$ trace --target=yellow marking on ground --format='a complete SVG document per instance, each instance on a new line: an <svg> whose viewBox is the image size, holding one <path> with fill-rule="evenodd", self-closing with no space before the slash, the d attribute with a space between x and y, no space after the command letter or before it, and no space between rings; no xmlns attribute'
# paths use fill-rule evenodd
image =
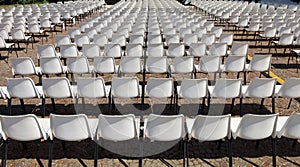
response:
<svg viewBox="0 0 300 167"><path fill-rule="evenodd" d="M270 72L266 72L264 73L272 78L276 78L278 83L282 85L284 84L284 80L275 74L271 71ZM247 54L247 59L251 61L252 60L252 56L248 55Z"/></svg>

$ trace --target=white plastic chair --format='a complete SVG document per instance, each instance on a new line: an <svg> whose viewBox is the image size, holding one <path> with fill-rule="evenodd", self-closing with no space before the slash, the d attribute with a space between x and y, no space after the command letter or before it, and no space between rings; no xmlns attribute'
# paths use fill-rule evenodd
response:
<svg viewBox="0 0 300 167"><path fill-rule="evenodd" d="M88 36L84 34L79 34L81 35L75 35L74 39L75 43L78 48L82 48L83 44L89 44L90 42L90 40Z"/></svg>
<svg viewBox="0 0 300 167"><path fill-rule="evenodd" d="M96 75L97 77L97 74L113 74L117 72L117 69L114 58L112 57L95 57L93 62L93 66L94 72Z"/></svg>
<svg viewBox="0 0 300 167"><path fill-rule="evenodd" d="M186 56L182 57L175 57L173 60L173 64L169 65L169 71L171 77L172 75L173 74L190 74L192 79L194 76L194 58L191 56Z"/></svg>
<svg viewBox="0 0 300 167"><path fill-rule="evenodd" d="M178 106L178 100L181 99L201 99L202 97L202 106L201 110L204 111L205 101L206 96L207 98L208 92L208 82L207 78L202 78L204 79L183 79L180 86L176 86L176 103ZM198 115L200 112L200 108L199 106ZM177 109L177 114L179 111L177 107ZM200 103L199 104L200 106Z"/></svg>
<svg viewBox="0 0 300 167"><path fill-rule="evenodd" d="M126 56L131 57L143 57L143 46L141 44L135 43L128 43L130 44L126 44L126 51L125 49Z"/></svg>
<svg viewBox="0 0 300 167"><path fill-rule="evenodd" d="M226 62L225 63L220 65L220 72L230 73L229 72L237 73L237 78L239 78L240 72L244 72L245 69L246 57L242 56L230 56L226 58Z"/></svg>
<svg viewBox="0 0 300 167"><path fill-rule="evenodd" d="M230 56L232 55L241 56L245 56L245 57L247 56L248 48L249 47L248 43L246 43L240 42L242 43L237 42L233 42L231 49L226 53Z"/></svg>
<svg viewBox="0 0 300 167"><path fill-rule="evenodd" d="M66 59L66 58L71 57L81 56L82 54L83 53L79 52L77 46L74 44L71 44L67 45L61 45L60 48L60 54L61 58Z"/></svg>
<svg viewBox="0 0 300 167"><path fill-rule="evenodd" d="M82 56L78 57L68 57L66 62L68 69L68 73L70 73L72 77L72 82L75 82L75 79L74 74L80 74L78 75L82 76L82 74L92 74L93 72L93 66L90 66L87 58Z"/></svg>
<svg viewBox="0 0 300 167"><path fill-rule="evenodd" d="M7 60L8 58L10 53L12 53L12 51L15 47L15 43L6 43L3 37L0 36L0 49L3 50L7 50ZM15 51L17 56L18 56L17 51L16 49ZM2 57L1 54L0 57Z"/></svg>
<svg viewBox="0 0 300 167"><path fill-rule="evenodd" d="M13 58L11 59L12 63L12 73L14 77L17 75L23 75L21 76L28 75L35 75L39 76L41 75L41 71L40 67L36 67L33 62L31 58L29 57L23 57L21 58Z"/></svg>
<svg viewBox="0 0 300 167"><path fill-rule="evenodd" d="M300 137L299 131L298 131L300 124L300 120L299 122L300 117L299 113L295 112L294 112L289 116L279 116L277 122L277 126L276 130L277 132L277 136L279 139L283 137L289 138L292 139L299 139Z"/></svg>
<svg viewBox="0 0 300 167"><path fill-rule="evenodd" d="M240 138L246 140L259 140L268 138L272 138L272 158L273 166L276 166L276 155L275 144L276 130L276 126L278 115L279 114L262 115L258 115L248 114L246 115L245 115L241 118L231 118L231 126L232 138L235 139Z"/></svg>
<svg viewBox="0 0 300 167"><path fill-rule="evenodd" d="M147 46L146 55L146 56L151 57L160 57L164 56L165 52L164 54L164 48L162 43L158 43L160 44L150 44Z"/></svg>
<svg viewBox="0 0 300 167"><path fill-rule="evenodd" d="M143 67L141 63L141 58L139 57L130 57L124 56L126 57L122 57L120 63L118 71L119 75L121 76L125 74L134 74L141 73L143 69Z"/></svg>
<svg viewBox="0 0 300 167"><path fill-rule="evenodd" d="M206 53L208 56L218 56L222 57L226 55L227 49L227 43L212 43L209 49Z"/></svg>
<svg viewBox="0 0 300 167"><path fill-rule="evenodd" d="M290 98L289 104L288 105L288 109L289 109L293 98L298 98L300 97L299 93L300 87L300 79L298 78L287 78L284 83L283 85L276 85L275 87L275 91L274 95L276 98L281 97L286 98Z"/></svg>
<svg viewBox="0 0 300 167"><path fill-rule="evenodd" d="M31 39L32 47L33 49L33 41L34 43L32 36L26 36L22 30L20 29L12 29L11 32L11 36L13 41L18 44L18 48L20 48L20 43L26 43L26 47L25 52L27 53L28 46Z"/></svg>
<svg viewBox="0 0 300 167"><path fill-rule="evenodd" d="M206 55L206 44L204 43L191 43L189 49L187 53L188 56L198 57L199 58Z"/></svg>
<svg viewBox="0 0 300 167"><path fill-rule="evenodd" d="M49 157L48 166L52 166L52 159L53 145L53 141L54 139L58 139L64 141L81 141L87 139L93 139L93 134L92 130L96 128L97 126L97 120L89 120L87 116L83 114L69 115L59 115L51 114L50 117L50 125L51 129L50 140L49 153ZM95 145L95 150L96 148L97 142Z"/></svg>
<svg viewBox="0 0 300 167"><path fill-rule="evenodd" d="M274 95L275 91L276 79L274 78L255 78L250 81L249 85L243 85L242 88L242 97L245 98L262 98L260 108L262 108L263 104L265 98L272 98L272 113L275 113L275 102ZM242 102L241 103L242 105Z"/></svg>
<svg viewBox="0 0 300 167"><path fill-rule="evenodd" d="M181 57L185 55L185 49L184 44L180 43L170 43L168 47L168 50L166 52L166 56L169 57Z"/></svg>
<svg viewBox="0 0 300 167"><path fill-rule="evenodd" d="M53 74L67 74L68 70L67 71L67 66L63 66L61 60L57 57L44 57L40 58L40 67L42 74L46 74L46 76Z"/></svg>
<svg viewBox="0 0 300 167"><path fill-rule="evenodd" d="M69 36L70 35L56 35L55 38L55 47L60 47L61 45L65 45L72 44L71 40Z"/></svg>
<svg viewBox="0 0 300 167"><path fill-rule="evenodd" d="M38 45L37 48L37 55L38 59L45 57L60 57L60 54L56 52L54 46L51 44L45 44L43 45Z"/></svg>
<svg viewBox="0 0 300 167"><path fill-rule="evenodd" d="M122 53L121 46L118 44L105 44L104 49L104 54L102 55L109 57L120 58L122 55L121 51Z"/></svg>
<svg viewBox="0 0 300 167"><path fill-rule="evenodd" d="M1 135L4 141L3 144L3 151L4 155L2 158L2 166L5 167L6 165L8 146L8 140L10 139L23 142L41 140L46 140L48 139L47 130L49 129L44 129L44 128L39 120L36 115L30 114L26 114L28 115L11 116L7 116L1 115L0 117L1 127Z"/></svg>

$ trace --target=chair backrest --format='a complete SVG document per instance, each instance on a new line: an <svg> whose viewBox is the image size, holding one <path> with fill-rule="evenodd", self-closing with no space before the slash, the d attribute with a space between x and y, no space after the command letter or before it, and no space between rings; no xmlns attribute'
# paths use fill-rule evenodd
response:
<svg viewBox="0 0 300 167"><path fill-rule="evenodd" d="M270 69L271 63L271 59L272 55L266 54L268 55L258 55L258 54L253 56L251 62L250 60L249 68L246 70L251 71L257 71L261 72L268 71Z"/></svg>
<svg viewBox="0 0 300 167"><path fill-rule="evenodd" d="M281 45L292 45L294 38L294 37L293 33L285 33L280 36L278 44Z"/></svg>
<svg viewBox="0 0 300 167"><path fill-rule="evenodd" d="M170 43L168 47L167 54L166 52L167 56L172 57L181 57L185 55L185 46L181 43Z"/></svg>
<svg viewBox="0 0 300 167"><path fill-rule="evenodd" d="M211 56L225 56L227 51L227 43L212 43L211 47L209 48L208 55Z"/></svg>
<svg viewBox="0 0 300 167"><path fill-rule="evenodd" d="M55 38L55 45L56 47L60 47L62 45L66 45L71 44L71 40L69 36L70 35L57 35Z"/></svg>
<svg viewBox="0 0 300 167"><path fill-rule="evenodd" d="M145 122L144 137L148 138L152 141L174 141L179 140L183 138L185 134L184 131L184 116L182 115L160 115L150 114L148 117L147 122Z"/></svg>
<svg viewBox="0 0 300 167"><path fill-rule="evenodd" d="M36 116L32 114L28 114L26 115L22 115L8 116L0 115L0 120L2 128L2 134L1 134L4 140L6 140L9 138L19 141L31 141L41 139L47 140L47 136L41 125L38 120L37 116Z"/></svg>
<svg viewBox="0 0 300 167"><path fill-rule="evenodd" d="M168 46L173 43L180 43L180 37L178 35L174 34L169 34L171 35L165 35L165 41L167 46Z"/></svg>
<svg viewBox="0 0 300 167"><path fill-rule="evenodd" d="M250 81L248 88L245 93L244 96L248 97L257 98L265 98L273 96L276 82L276 79L274 78L255 78Z"/></svg>
<svg viewBox="0 0 300 167"><path fill-rule="evenodd" d="M281 129L277 129L277 137L280 138L283 136L288 138L295 139L299 139L300 137L299 129L300 127L300 114L295 112L293 112L286 121L284 125L283 125ZM280 119L279 117L278 119Z"/></svg>
<svg viewBox="0 0 300 167"><path fill-rule="evenodd" d="M124 46L126 45L126 39L125 35L114 34L112 37L111 42L109 43L114 44L118 44L123 47Z"/></svg>
<svg viewBox="0 0 300 167"><path fill-rule="evenodd" d="M231 55L246 56L248 51L248 47L249 47L248 43L242 43L234 42L232 45L231 51L230 54Z"/></svg>
<svg viewBox="0 0 300 167"><path fill-rule="evenodd" d="M222 33L220 36L219 41L221 43L225 43L223 42L227 43L228 46L231 46L233 42L233 34Z"/></svg>
<svg viewBox="0 0 300 167"><path fill-rule="evenodd" d="M101 74L110 73L114 73L116 72L115 61L113 57L94 57L93 65L94 69L95 72L98 73L103 73Z"/></svg>
<svg viewBox="0 0 300 167"><path fill-rule="evenodd" d="M246 57L242 56L232 56L234 55L230 56L226 58L226 62L225 62L223 71L226 72L243 72L245 68Z"/></svg>
<svg viewBox="0 0 300 167"><path fill-rule="evenodd" d="M173 79L171 78L149 78L147 82L146 92L150 98L167 98L172 97L174 92L173 87Z"/></svg>
<svg viewBox="0 0 300 167"><path fill-rule="evenodd" d="M126 57L122 57L120 63L119 68L119 72L122 73L133 74L140 73L142 71L141 58L139 57L130 57L124 56Z"/></svg>
<svg viewBox="0 0 300 167"><path fill-rule="evenodd" d="M191 133L189 134L190 138L194 138L200 141L214 141L222 139L226 137L229 138L231 137L230 124L231 116L229 113L228 115L216 116L211 116L197 115L191 130Z"/></svg>
<svg viewBox="0 0 300 167"><path fill-rule="evenodd" d="M215 34L211 34L210 32L210 34L206 33L205 35L204 33L201 39L201 43L205 43L207 46L211 46L215 41L216 39L216 35Z"/></svg>
<svg viewBox="0 0 300 167"><path fill-rule="evenodd" d="M86 58L93 59L94 57L98 57L101 56L101 52L100 47L96 44L83 44L82 48L82 52L83 56L88 57Z"/></svg>
<svg viewBox="0 0 300 167"><path fill-rule="evenodd" d="M278 114L261 115L247 114L242 117L242 118L239 124L235 133L232 133L232 136L234 139L238 137L249 140L255 140L264 139L270 137L275 137L276 135L276 124L278 116Z"/></svg>
<svg viewBox="0 0 300 167"><path fill-rule="evenodd" d="M134 43L129 43L131 44L126 44L126 56L133 57L143 57L143 48L142 44Z"/></svg>
<svg viewBox="0 0 300 167"><path fill-rule="evenodd" d="M223 31L222 27L212 27L210 33L212 33L216 35L216 38L219 38L221 35Z"/></svg>
<svg viewBox="0 0 300 167"><path fill-rule="evenodd" d="M204 27L198 27L197 29L196 27L195 34L197 34L199 40L201 40L203 36L203 34L206 34L207 32L206 28Z"/></svg>
<svg viewBox="0 0 300 167"><path fill-rule="evenodd" d="M67 115L62 115L50 114L50 125L52 134L50 136L51 140L52 139L56 138L65 141L78 141L90 138L93 139L93 135L89 126L88 119L86 115L85 114Z"/></svg>
<svg viewBox="0 0 300 167"><path fill-rule="evenodd" d="M197 43L198 41L198 36L195 34L185 34L183 38L183 43L187 46L189 46L193 43Z"/></svg>
<svg viewBox="0 0 300 167"><path fill-rule="evenodd" d="M204 56L200 58L199 65L199 71L201 72L208 73L215 72L219 72L220 68L220 57L218 56Z"/></svg>
<svg viewBox="0 0 300 167"><path fill-rule="evenodd" d="M11 33L12 39L17 40L25 40L25 35L23 30L21 29L11 29Z"/></svg>
<svg viewBox="0 0 300 167"><path fill-rule="evenodd" d="M277 32L276 27L266 27L264 31L263 37L264 36L265 37L269 37L270 38L275 37L276 33Z"/></svg>
<svg viewBox="0 0 300 167"><path fill-rule="evenodd" d="M49 74L60 74L64 73L64 72L61 60L57 57L44 57L40 58L40 66L42 73Z"/></svg>
<svg viewBox="0 0 300 167"><path fill-rule="evenodd" d="M113 57L121 57L121 46L118 44L105 44L104 49L104 56Z"/></svg>
<svg viewBox="0 0 300 167"><path fill-rule="evenodd" d="M212 93L211 96L211 97L222 98L226 99L227 98L236 98L240 97L241 93L242 81L241 79L231 79L219 78L221 79L217 79L217 80Z"/></svg>
<svg viewBox="0 0 300 167"><path fill-rule="evenodd" d="M150 44L157 44L162 43L162 38L160 34L156 35L148 35L148 41L146 41Z"/></svg>
<svg viewBox="0 0 300 167"><path fill-rule="evenodd" d="M158 43L160 44L149 44L147 48L147 56L150 57L160 57L164 56L164 48L162 43Z"/></svg>
<svg viewBox="0 0 300 167"><path fill-rule="evenodd" d="M37 56L39 59L43 57L57 57L55 49L53 45L51 44L47 44L43 45L38 45L37 48Z"/></svg>
<svg viewBox="0 0 300 167"><path fill-rule="evenodd" d="M138 138L137 133L138 135L137 128L135 118L133 114L123 115L105 115L101 114L98 116L99 122L98 121L97 135L96 133L97 139L101 138L107 140L114 141L114 142L130 140L131 139Z"/></svg>
<svg viewBox="0 0 300 167"><path fill-rule="evenodd" d="M79 77L81 78L77 78L77 93L78 97L93 98L100 98L109 96L106 93L105 87L105 83L103 79L104 78L85 78Z"/></svg>
<svg viewBox="0 0 300 167"><path fill-rule="evenodd" d="M139 44L144 45L144 36L142 35L130 35L129 39L129 43L135 43Z"/></svg>
<svg viewBox="0 0 300 167"><path fill-rule="evenodd" d="M89 63L86 57L82 56L77 56L75 57L68 57L67 59L67 63L68 71L71 73L79 74L90 73L92 72L89 66Z"/></svg>
<svg viewBox="0 0 300 167"><path fill-rule="evenodd" d="M284 83L281 87L277 95L278 96L283 97L296 98L300 97L300 78L287 78Z"/></svg>
<svg viewBox="0 0 300 167"><path fill-rule="evenodd" d="M147 57L145 65L145 71L149 73L166 73L167 71L168 65L167 61L167 57L163 56L165 57L154 57L148 56L150 57Z"/></svg>
<svg viewBox="0 0 300 167"><path fill-rule="evenodd" d="M204 43L191 43L189 48L189 52L190 56L199 57L205 56L206 52L206 44Z"/></svg>
<svg viewBox="0 0 300 167"><path fill-rule="evenodd" d="M180 89L178 92L179 97L182 98L193 99L197 99L202 98L207 96L208 84L208 79L206 78L202 79L183 79L181 84Z"/></svg>
<svg viewBox="0 0 300 167"><path fill-rule="evenodd" d="M70 83L68 79L64 77L60 77L58 78L54 77L52 78L43 78L42 80L43 90L45 97L56 98L66 98L75 96L73 94L73 92Z"/></svg>
<svg viewBox="0 0 300 167"><path fill-rule="evenodd" d="M29 57L22 57L18 58L13 58L11 59L12 63L12 68L13 74L19 74L24 75L37 74L37 72L35 68L35 66L31 58Z"/></svg>
<svg viewBox="0 0 300 167"><path fill-rule="evenodd" d="M93 38L93 43L98 45L103 48L105 45L106 44L108 43L108 39L106 35L104 34L95 34Z"/></svg>
<svg viewBox="0 0 300 167"><path fill-rule="evenodd" d="M175 57L173 63L173 69L171 69L172 71L172 73L182 73L180 74L188 73L192 73L194 70L194 57L190 56L186 56L182 57Z"/></svg>
<svg viewBox="0 0 300 167"><path fill-rule="evenodd" d="M36 98L34 97L40 98L42 95L38 92L32 79L27 77L23 78L6 78L6 83L8 92L10 97L13 98L18 98L22 99L29 98Z"/></svg>
<svg viewBox="0 0 300 167"><path fill-rule="evenodd" d="M68 45L61 45L60 48L60 53L62 58L66 58L71 57L79 56L79 52L76 45L74 44L70 44Z"/></svg>
<svg viewBox="0 0 300 167"><path fill-rule="evenodd" d="M85 44L89 44L90 42L89 37L88 36L84 34L79 34L81 35L75 35L75 42L77 47L82 47L84 43Z"/></svg>
<svg viewBox="0 0 300 167"><path fill-rule="evenodd" d="M111 90L111 94L113 97L122 98L130 98L137 97L140 95L139 86L139 82L137 78L135 77L126 77L120 78L114 77L112 80Z"/></svg>

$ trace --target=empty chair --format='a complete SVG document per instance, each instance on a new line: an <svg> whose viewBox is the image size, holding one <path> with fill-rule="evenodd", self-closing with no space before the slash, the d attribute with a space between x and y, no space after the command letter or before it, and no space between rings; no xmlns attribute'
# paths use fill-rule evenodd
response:
<svg viewBox="0 0 300 167"><path fill-rule="evenodd" d="M262 39L266 39L268 40L268 44L267 46L269 47L271 43L271 42L276 36L276 31L277 33L276 27L266 27L264 30L263 34L258 34L258 36L260 37L261 47L262 50Z"/></svg>
<svg viewBox="0 0 300 167"><path fill-rule="evenodd" d="M44 57L40 58L40 67L42 74L46 74L46 76L55 74L67 74L68 70L67 71L67 66L63 66L61 60L57 57Z"/></svg>
<svg viewBox="0 0 300 167"><path fill-rule="evenodd" d="M45 109L45 98L51 98L52 105L54 112L56 109L55 102L55 98L74 98L75 96L76 89L75 87L70 85L70 83L68 79L64 77L54 77L50 78L43 78L42 81L44 96L42 106L43 104L43 110L46 110ZM46 111L42 111L44 112Z"/></svg>
<svg viewBox="0 0 300 167"><path fill-rule="evenodd" d="M195 34L197 34L198 38L198 40L200 40L204 37L202 36L207 33L207 31L205 27L200 27L196 28L196 29L194 33Z"/></svg>
<svg viewBox="0 0 300 167"><path fill-rule="evenodd" d="M157 44L162 43L162 39L161 35L148 35L147 45L152 44Z"/></svg>
<svg viewBox="0 0 300 167"><path fill-rule="evenodd" d="M108 44L109 43L108 40L107 36L104 34L97 34L95 35L94 35L93 39L93 43L98 45L101 49L104 49L105 44Z"/></svg>
<svg viewBox="0 0 300 167"><path fill-rule="evenodd" d="M97 57L101 56L101 51L99 45L95 44L83 44L82 49L82 56L84 56L88 58L89 59L94 59L92 58Z"/></svg>
<svg viewBox="0 0 300 167"><path fill-rule="evenodd" d="M203 34L203 35L200 42L203 43L205 43L207 47L211 46L215 41L216 39L216 35L214 34Z"/></svg>
<svg viewBox="0 0 300 167"><path fill-rule="evenodd" d="M26 48L25 52L27 53L28 46L31 39L32 47L33 49L33 42L32 38L33 40L32 36L26 36L22 30L20 29L12 29L11 32L11 36L13 41L18 44L18 48L20 48L20 43L26 43Z"/></svg>
<svg viewBox="0 0 300 167"><path fill-rule="evenodd" d="M126 43L126 39L125 35L114 34L111 39L111 42L109 43L114 44L118 44L122 47L125 47Z"/></svg>
<svg viewBox="0 0 300 167"><path fill-rule="evenodd" d="M193 43L197 43L198 41L198 36L195 34L185 34L185 36L183 38L183 44L184 42L185 46L189 46Z"/></svg>
<svg viewBox="0 0 300 167"><path fill-rule="evenodd" d="M233 42L233 34L222 33L220 37L219 38L219 42L221 43L225 43L223 42L227 43L227 45L231 47L231 46Z"/></svg>
<svg viewBox="0 0 300 167"><path fill-rule="evenodd" d="M31 40L35 41L35 37L38 37L42 39L42 44L43 42L43 37L45 37L47 41L46 33L47 32L41 29L40 28L39 24L35 23L36 24L28 24L28 33L32 35L30 36L34 39Z"/></svg>
<svg viewBox="0 0 300 167"><path fill-rule="evenodd" d="M183 44L181 43L171 43L170 45L169 43L168 50L166 52L166 56L171 57L181 57L185 55L185 48Z"/></svg>
<svg viewBox="0 0 300 167"><path fill-rule="evenodd" d="M262 99L260 108L262 108L263 104L265 98L272 98L272 113L275 113L275 103L274 94L275 90L276 80L275 78L255 78L250 81L249 85L243 85L242 88L242 97L245 98L260 98Z"/></svg>
<svg viewBox="0 0 300 167"><path fill-rule="evenodd" d="M299 93L300 79L298 78L287 78L284 83L283 85L276 85L275 90L274 96L277 97L290 98L290 101L288 105L288 107L289 109L293 98L299 98Z"/></svg>
<svg viewBox="0 0 300 167"><path fill-rule="evenodd" d="M123 142L138 138L139 136L139 127L140 125L138 120L136 120L134 115L132 114L120 115L105 115L101 114L98 116L98 120L99 120L97 129L96 134L95 133L96 138L95 140L99 141L104 140L109 141L113 141L115 145L116 144L118 144L115 142ZM97 166L98 154L96 153L95 161L94 165ZM95 147L98 147L97 143ZM126 142L125 145L127 144Z"/></svg>
<svg viewBox="0 0 300 167"><path fill-rule="evenodd" d="M72 27L68 29L68 34L72 41L73 40L75 39L75 35L80 35L81 33L80 28L72 28Z"/></svg>
<svg viewBox="0 0 300 167"><path fill-rule="evenodd" d="M277 137L280 138L284 137L287 138L292 139L296 139L295 141L298 139L300 138L300 135L298 129L300 124L299 123L299 113L295 112L294 112L289 116L279 116L277 122L277 130L276 128L277 133ZM294 142L294 143L295 144L296 142Z"/></svg>
<svg viewBox="0 0 300 167"><path fill-rule="evenodd" d="M260 26L260 22L252 22L252 20L250 24L249 24L248 28L245 28L246 33L247 39L249 37L249 33L255 33L253 35L253 39L256 39L256 35L258 31L259 33Z"/></svg>
<svg viewBox="0 0 300 167"><path fill-rule="evenodd" d="M110 57L119 58L122 56L121 46L118 44L106 44L104 47L104 54L102 55Z"/></svg>
<svg viewBox="0 0 300 167"><path fill-rule="evenodd" d="M60 57L60 54L56 52L54 46L51 44L46 44L42 45L38 45L37 48L37 55L38 59L42 58L43 57Z"/></svg>
<svg viewBox="0 0 300 167"><path fill-rule="evenodd" d="M158 44L150 44L147 46L146 55L146 56L151 57L160 57L164 56L165 52L164 54L164 48L162 43Z"/></svg>
<svg viewBox="0 0 300 167"><path fill-rule="evenodd" d="M75 38L74 38L76 46L79 48L82 48L83 44L89 44L90 42L89 37L87 35L83 34L79 35L75 35Z"/></svg>
<svg viewBox="0 0 300 167"><path fill-rule="evenodd" d="M175 34L170 34L172 35L165 35L165 40L164 45L167 46L168 46L172 43L180 43L180 37L179 36Z"/></svg>
<svg viewBox="0 0 300 167"><path fill-rule="evenodd" d="M138 78L134 77L123 77L121 78L116 77L112 78L111 90L112 106L112 111L115 111L115 98L125 98L127 99L139 97L141 95L140 90Z"/></svg>
<svg viewBox="0 0 300 167"><path fill-rule="evenodd" d="M9 139L16 140L14 141L26 142L31 141L42 140L46 141L48 137L47 134L47 127L43 127L37 116L36 116L32 114L26 114L28 115L10 116L6 116L2 115L0 116L1 128L1 134L4 141L3 142L3 151L4 155L2 158L2 167L6 166L7 155L8 149L8 143ZM39 153L37 153L37 156L39 156Z"/></svg>
<svg viewBox="0 0 300 167"><path fill-rule="evenodd" d="M222 57L226 55L227 49L227 43L212 43L209 49L206 53L208 56L218 56Z"/></svg>
<svg viewBox="0 0 300 167"><path fill-rule="evenodd" d="M204 43L191 43L189 49L187 53L188 56L198 57L198 58L206 55L206 44Z"/></svg>
<svg viewBox="0 0 300 167"><path fill-rule="evenodd" d="M67 45L72 43L70 38L69 35L58 35L56 36L55 37L55 47L60 47L62 45Z"/></svg>
<svg viewBox="0 0 300 167"><path fill-rule="evenodd" d="M171 112L174 111L172 107L173 103L174 94L173 79L171 78L149 78L145 87L146 89L146 96L150 98L151 99L161 99L159 100L170 98L170 106L171 104L170 110ZM154 111L157 112L163 112L161 111Z"/></svg>
<svg viewBox="0 0 300 167"><path fill-rule="evenodd" d="M210 33L211 33L216 35L217 36L215 37L219 39L223 31L222 27L212 27Z"/></svg>
<svg viewBox="0 0 300 167"><path fill-rule="evenodd" d="M21 100L20 101L22 108L23 112L26 112L25 108L24 99L41 98L42 98L43 94L41 86L35 86L35 85L31 78L24 77L26 78L6 78L6 80L7 90L3 90L6 88L2 88L2 91L6 93L5 94L8 99L8 109L10 114L11 114L12 104L12 100L13 98L17 98Z"/></svg>
<svg viewBox="0 0 300 167"><path fill-rule="evenodd" d="M272 55L267 54L265 55L260 55L258 54L253 56L251 61L250 62L250 63L245 65L244 80L245 84L246 82L246 76L248 72L260 72L260 78L262 72L269 72L269 71L271 67L271 61Z"/></svg>
<svg viewBox="0 0 300 167"><path fill-rule="evenodd" d="M113 74L117 72L116 66L115 62L114 57L95 57L93 63L93 68L94 72L96 75L99 74Z"/></svg>
<svg viewBox="0 0 300 167"><path fill-rule="evenodd" d="M209 98L228 99L232 99L231 108L232 111L234 107L235 98L240 98L241 96L242 80L240 79L229 79L221 78L216 80L216 84L213 86L208 86L208 87L210 94L209 93ZM208 105L210 105L210 99L208 99Z"/></svg>
<svg viewBox="0 0 300 167"><path fill-rule="evenodd" d="M227 54L230 56L232 55L241 56L245 56L246 58L247 54L249 45L248 43L244 43L234 42L232 45L231 49L228 52L227 50Z"/></svg>
<svg viewBox="0 0 300 167"><path fill-rule="evenodd" d="M180 86L176 86L177 95L176 96L176 103L178 106L178 100L181 99L202 99L202 105L201 110L204 111L205 101L206 96L207 98L208 92L208 82L207 78L202 78L204 79L183 79ZM177 113L179 113L179 107L177 107ZM198 115L200 112L200 108L199 106ZM199 104L200 106L200 103Z"/></svg>
<svg viewBox="0 0 300 167"><path fill-rule="evenodd" d="M180 38L182 40L184 38L185 34L191 34L192 32L191 28L187 27L188 28L181 28L179 32Z"/></svg>
<svg viewBox="0 0 300 167"><path fill-rule="evenodd" d="M86 35L88 36L90 41L93 41L94 35L98 34L97 33L96 29L94 28L87 28L85 34Z"/></svg>
<svg viewBox="0 0 300 167"><path fill-rule="evenodd" d="M93 71L93 66L90 66L87 58L83 56L79 56L81 57L68 57L66 63L68 68L68 72L71 73L72 78L72 82L75 82L75 79L74 74L80 74L78 75L82 76L82 74L91 74Z"/></svg>
<svg viewBox="0 0 300 167"><path fill-rule="evenodd" d="M141 44L135 43L128 43L130 44L126 44L126 51L125 49L126 56L133 57L143 57L143 46Z"/></svg>
<svg viewBox="0 0 300 167"><path fill-rule="evenodd" d="M130 57L124 56L126 57L122 57L120 63L118 71L119 75L128 74L134 74L141 73L143 69L143 67L141 63L141 58L139 57Z"/></svg>
<svg viewBox="0 0 300 167"><path fill-rule="evenodd" d="M191 119L191 121L187 120L187 122L192 122L188 124L187 125L188 132L189 138L189 140L194 139L198 140L200 142L212 141L216 141L224 139L227 139L229 144L228 145L229 166L232 166L232 158L231 137L231 127L230 122L231 124L231 117L229 113L228 115L216 116L210 116L198 115L194 118L196 119ZM188 155L187 157L187 162L188 160Z"/></svg>
<svg viewBox="0 0 300 167"><path fill-rule="evenodd" d="M168 150L172 147L177 143L181 141L184 141L184 136L186 135L184 131L184 116L182 115L160 115L150 114L148 118L145 122L144 133L144 139L148 139L152 142L150 144L154 147L150 147L151 149L155 151L155 153L159 153L163 151ZM183 144L185 148L183 152L183 164L185 164L185 157L186 143ZM154 144L157 142L161 143L166 142L166 144L162 145L161 144L159 148ZM173 144L168 144L168 143L172 143ZM145 154L147 155L147 151Z"/></svg>
<svg viewBox="0 0 300 167"><path fill-rule="evenodd" d="M272 158L273 166L276 166L276 155L275 146L276 128L276 124L278 116L278 114L262 115L258 115L248 114L240 118L232 118L231 121L231 126L232 138L235 139L240 138L246 140L260 140L270 138L272 138Z"/></svg>
<svg viewBox="0 0 300 167"><path fill-rule="evenodd" d="M293 33L286 33L282 34L279 38L279 41L272 41L272 42L275 46L275 50L277 58L278 58L278 55L277 48L282 47L284 48L283 54L285 54L287 48L291 46L293 43L294 37Z"/></svg>
<svg viewBox="0 0 300 167"><path fill-rule="evenodd" d="M133 43L140 44L143 46L145 45L144 38L144 36L142 35L130 35L129 39L129 43L135 44Z"/></svg>
<svg viewBox="0 0 300 167"><path fill-rule="evenodd" d="M74 44L70 44L68 45L61 45L60 48L60 54L61 58L65 58L63 59L70 57L81 56L82 53L79 52L77 46Z"/></svg>
<svg viewBox="0 0 300 167"><path fill-rule="evenodd" d="M199 72L206 73L214 73L214 74L220 71L220 57L216 56L205 56L200 58L199 65L195 65L195 73ZM196 73L195 76L196 78Z"/></svg>
<svg viewBox="0 0 300 167"><path fill-rule="evenodd" d="M3 37L0 36L0 50L7 50L7 60L8 58L10 53L12 53L12 51L15 47L15 43L6 43ZM18 56L17 51L16 49L15 51L17 56ZM0 57L2 57L1 54Z"/></svg>
<svg viewBox="0 0 300 167"><path fill-rule="evenodd" d="M21 76L30 75L35 75L39 76L41 75L41 71L40 67L36 67L33 62L31 58L29 57L23 57L21 58L12 58L12 73L14 77L17 75L23 75Z"/></svg>
<svg viewBox="0 0 300 167"><path fill-rule="evenodd" d="M171 77L172 75L173 74L190 74L190 77L193 78L194 76L194 57L190 56L186 56L182 57L175 57L173 60L173 65L172 63L169 67L169 71Z"/></svg>
<svg viewBox="0 0 300 167"><path fill-rule="evenodd" d="M230 56L226 58L226 62L225 63L220 65L220 72L230 73L229 72L237 73L237 78L239 78L240 72L244 72L245 68L246 57L242 56Z"/></svg>
<svg viewBox="0 0 300 167"><path fill-rule="evenodd" d="M67 141L71 142L80 141L87 139L92 139L93 141L93 134L92 130L96 128L97 126L97 119L93 120L89 119L88 118L85 114L67 115L57 115L51 114L50 117L50 124L51 132L50 136L49 157L48 166L52 166L52 162L53 142L54 139L58 139L63 141Z"/></svg>
<svg viewBox="0 0 300 167"><path fill-rule="evenodd" d="M168 64L167 57L163 56L164 57L156 57L150 56L146 58L145 69L145 73L156 74L168 74Z"/></svg>

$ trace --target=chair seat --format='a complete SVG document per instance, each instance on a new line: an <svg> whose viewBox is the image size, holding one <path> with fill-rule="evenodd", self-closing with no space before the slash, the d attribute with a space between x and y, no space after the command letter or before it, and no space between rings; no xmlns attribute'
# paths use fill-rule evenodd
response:
<svg viewBox="0 0 300 167"><path fill-rule="evenodd" d="M297 54L299 54L300 52L300 50L296 50L294 49L291 51Z"/></svg>
<svg viewBox="0 0 300 167"><path fill-rule="evenodd" d="M6 43L6 48L10 48L14 45L16 44L14 43Z"/></svg>

